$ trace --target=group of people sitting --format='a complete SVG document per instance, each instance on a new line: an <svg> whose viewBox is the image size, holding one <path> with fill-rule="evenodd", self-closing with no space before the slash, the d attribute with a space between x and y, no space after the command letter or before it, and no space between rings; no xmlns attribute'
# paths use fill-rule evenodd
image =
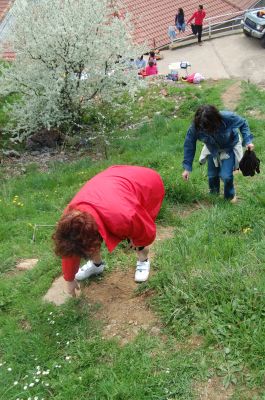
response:
<svg viewBox="0 0 265 400"><path fill-rule="evenodd" d="M158 58L156 53L154 51L150 51L148 61L146 62L143 57L143 55L138 58L135 62L135 64L138 69L138 74L143 77L154 75L158 75L157 60Z"/></svg>

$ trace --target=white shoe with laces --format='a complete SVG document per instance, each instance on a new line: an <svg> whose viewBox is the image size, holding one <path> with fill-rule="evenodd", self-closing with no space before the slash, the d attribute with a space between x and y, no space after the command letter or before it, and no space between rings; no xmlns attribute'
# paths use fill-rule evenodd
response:
<svg viewBox="0 0 265 400"><path fill-rule="evenodd" d="M79 280L83 280L89 278L90 276L97 275L102 273L105 267L105 263L103 262L99 265L101 266L97 266L90 260L80 268L79 269L75 276L75 279Z"/></svg>
<svg viewBox="0 0 265 400"><path fill-rule="evenodd" d="M148 258L146 261L137 261L137 265L135 273L135 282L139 282L138 283L147 281L149 275L150 269L150 262Z"/></svg>

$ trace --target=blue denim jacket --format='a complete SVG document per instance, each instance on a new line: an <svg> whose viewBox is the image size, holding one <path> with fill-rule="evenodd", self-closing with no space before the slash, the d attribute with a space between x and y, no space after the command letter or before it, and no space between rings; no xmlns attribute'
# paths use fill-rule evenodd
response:
<svg viewBox="0 0 265 400"><path fill-rule="evenodd" d="M184 153L183 168L188 171L192 171L192 165L196 150L196 144L197 140L202 141L206 145L213 157L216 157L219 151L231 151L239 140L239 134L238 130L240 130L243 140L243 146L252 143L253 136L250 131L247 121L243 118L232 112L228 111L221 111L220 113L222 117L222 124L219 130L212 136L202 131L196 131L194 123L189 127L184 144Z"/></svg>

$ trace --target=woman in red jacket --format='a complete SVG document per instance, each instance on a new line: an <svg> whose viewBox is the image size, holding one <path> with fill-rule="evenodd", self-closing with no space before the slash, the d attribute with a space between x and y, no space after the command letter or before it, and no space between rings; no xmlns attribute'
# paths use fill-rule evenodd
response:
<svg viewBox="0 0 265 400"><path fill-rule="evenodd" d="M198 8L198 9L187 22L187 24L191 22L194 18L195 26L195 31L192 33L198 34L198 42L200 46L203 43L201 42L203 23L203 19L205 18L206 14L206 13L203 9L203 5L199 5Z"/></svg>
<svg viewBox="0 0 265 400"><path fill-rule="evenodd" d="M59 221L53 237L55 244L55 253L62 257L62 267L64 278L67 282L67 292L74 296L78 286L76 280L81 280L103 272L105 265L101 257L100 249L103 240L111 253L123 239L129 239L136 249L138 258L135 278L135 282L144 282L149 278L150 262L148 258L148 246L154 241L156 234L155 220L159 212L164 196L164 188L162 180L159 174L153 170L143 167L118 165L110 167L89 180L74 197L67 207L63 215ZM81 257L89 260L83 267L79 268Z"/></svg>

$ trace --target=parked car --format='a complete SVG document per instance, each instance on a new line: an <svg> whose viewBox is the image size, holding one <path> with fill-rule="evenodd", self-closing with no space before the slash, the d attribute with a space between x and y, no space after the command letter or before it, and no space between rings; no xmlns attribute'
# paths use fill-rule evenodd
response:
<svg viewBox="0 0 265 400"><path fill-rule="evenodd" d="M244 16L243 25L243 32L244 32L246 36L253 37L261 40L261 44L264 49L265 47L265 9L263 10L257 10L246 12Z"/></svg>

